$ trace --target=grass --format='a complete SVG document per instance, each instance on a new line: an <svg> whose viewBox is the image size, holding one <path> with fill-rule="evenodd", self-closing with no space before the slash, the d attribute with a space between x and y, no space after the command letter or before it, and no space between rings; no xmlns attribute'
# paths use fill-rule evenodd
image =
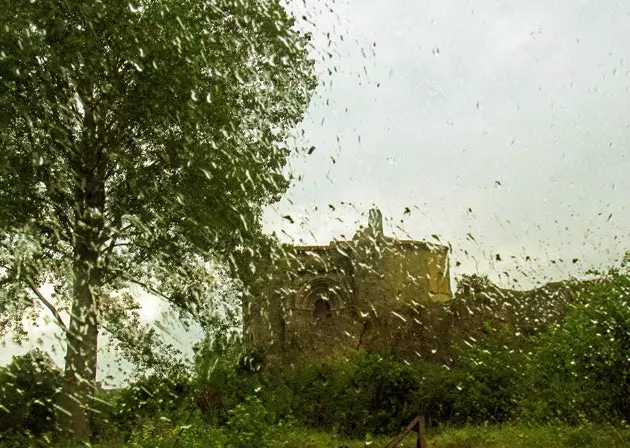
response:
<svg viewBox="0 0 630 448"><path fill-rule="evenodd" d="M549 425L539 426L533 426L521 424L512 424L500 426L475 426L444 430L433 437L429 434L428 445L449 448L474 448L479 447L506 448L521 447L525 448L544 447L575 447L620 448L630 446L630 429L598 425L588 425L576 427L568 426L553 426Z"/></svg>
<svg viewBox="0 0 630 448"><path fill-rule="evenodd" d="M587 425L578 427L566 426L531 426L523 424L510 424L501 426L471 426L460 428L450 428L439 431L429 431L427 438L427 447L454 448L507 448L562 447L623 448L630 447L630 427L623 428L599 425ZM283 446L287 448L364 448L367 446L384 447L392 438L380 436L363 440L350 440L336 437L327 433L304 430L295 430L288 434ZM400 448L411 448L416 446L415 434L411 433L401 444Z"/></svg>
<svg viewBox="0 0 630 448"><path fill-rule="evenodd" d="M499 426L471 426L428 431L426 446L444 448L543 448L554 447L567 448L571 447L614 448L623 448L630 447L630 426L619 427L600 425L569 426L565 425L542 425L532 426L524 424L508 424ZM367 435L364 440L351 440L326 432L315 431L310 429L293 427L282 434L277 434L274 443L267 446L290 448L350 448L385 447L392 437ZM173 438L167 443L159 443L159 438L153 441L145 439L144 443L124 443L112 440L99 443L94 448L132 448L166 446L173 447ZM201 428L197 428L209 436L205 442L193 442L185 436L177 446L183 448L224 446L216 438ZM411 433L399 446L403 448L412 448L416 446L416 433ZM0 447L18 446L13 444L5 445L0 442ZM68 444L55 445L66 448ZM22 446L43 446L38 444ZM214 443L208 444L211 439Z"/></svg>

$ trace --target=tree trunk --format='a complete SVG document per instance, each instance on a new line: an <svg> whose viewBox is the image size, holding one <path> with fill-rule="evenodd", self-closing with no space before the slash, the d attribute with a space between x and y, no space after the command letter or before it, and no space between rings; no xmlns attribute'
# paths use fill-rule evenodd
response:
<svg viewBox="0 0 630 448"><path fill-rule="evenodd" d="M99 329L98 322L99 293L102 281L101 269L99 265L104 225L103 219L105 207L105 183L99 155L86 151L76 160L75 201L73 279L73 299L69 329L67 336L67 352L65 360L65 374L64 389L61 395L60 404L63 410L59 412L60 429L78 441L88 441L92 435L91 426L91 411L94 393L96 388L97 354Z"/></svg>
<svg viewBox="0 0 630 448"><path fill-rule="evenodd" d="M60 413L62 430L78 440L87 441L91 436L91 414L90 409L96 383L98 326L96 308L96 299L93 288L93 281L91 274L80 261L75 260L74 272L73 303L69 331L67 337L67 352L65 360L65 376L64 389L61 399L62 407L66 412Z"/></svg>

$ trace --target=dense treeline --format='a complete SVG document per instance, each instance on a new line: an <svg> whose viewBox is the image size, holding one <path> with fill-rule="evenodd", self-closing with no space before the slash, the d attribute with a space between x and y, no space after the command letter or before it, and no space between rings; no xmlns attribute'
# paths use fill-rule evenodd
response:
<svg viewBox="0 0 630 448"><path fill-rule="evenodd" d="M370 433L394 434L422 409L431 427L487 423L520 422L567 424L629 422L630 412L630 277L618 271L612 271L596 280L589 282L575 298L563 318L543 332L525 336L510 325L488 324L463 344L453 347L453 361L441 364L400 359L395 353L377 353L355 352L345 359L334 362L314 362L277 368L265 365L263 354L243 351L238 338L215 337L197 345L193 375L181 365L142 377L123 390L100 393L95 421L97 439L124 442L134 446L172 446L175 441L181 446L274 446L294 427L308 427L360 438ZM54 414L50 407L57 392L54 385L57 372L40 352L17 358L1 373L0 412L9 413L1 419L4 443L19 443L26 437L42 438L54 429Z"/></svg>

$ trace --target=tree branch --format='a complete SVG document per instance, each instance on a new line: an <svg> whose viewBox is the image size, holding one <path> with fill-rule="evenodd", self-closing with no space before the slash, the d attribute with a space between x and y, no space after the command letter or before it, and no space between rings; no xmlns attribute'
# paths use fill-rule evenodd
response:
<svg viewBox="0 0 630 448"><path fill-rule="evenodd" d="M149 285L144 282L136 280L123 274L120 276L125 280L129 282L137 285L143 288L148 292L155 295L160 297L167 301L167 303L170 303L171 298Z"/></svg>
<svg viewBox="0 0 630 448"><path fill-rule="evenodd" d="M117 230L110 233L111 236L101 239L103 245L107 245L103 251L111 253L111 248L117 246L116 241L122 237L124 237L124 233L129 229L135 227L131 224L129 224ZM105 244L109 242L109 244Z"/></svg>
<svg viewBox="0 0 630 448"><path fill-rule="evenodd" d="M69 330L63 321L59 313L55 307L46 299L35 285L32 280L28 279L26 282L28 286L41 302L46 306L56 319L57 323L64 331L67 334Z"/></svg>

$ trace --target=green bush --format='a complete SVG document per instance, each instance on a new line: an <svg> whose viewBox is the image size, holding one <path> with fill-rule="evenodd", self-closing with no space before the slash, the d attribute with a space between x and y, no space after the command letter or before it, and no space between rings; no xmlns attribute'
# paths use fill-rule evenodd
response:
<svg viewBox="0 0 630 448"><path fill-rule="evenodd" d="M368 416L366 423L366 428L361 428L360 435L363 435L367 432L380 433L395 433L412 420L420 411L417 395L420 385L417 375L411 366L397 360L392 356L364 355L357 358L354 374L354 382L358 394L366 397Z"/></svg>
<svg viewBox="0 0 630 448"><path fill-rule="evenodd" d="M438 426L443 423L454 424L458 424L458 418L455 414L457 406L456 405L458 399L461 395L461 390L460 382L464 374L448 366L430 363L423 363L419 365L420 386L417 396L417 400L420 406L424 411L428 426ZM460 424L463 419L459 419Z"/></svg>
<svg viewBox="0 0 630 448"><path fill-rule="evenodd" d="M159 418L146 418L139 420L132 431L126 446L137 448L172 448L176 446L180 448L221 448L229 446L227 432L223 429L210 426L205 423L198 412L192 415L187 421L179 424Z"/></svg>
<svg viewBox="0 0 630 448"><path fill-rule="evenodd" d="M536 351L529 368L529 375L532 379L528 397L524 404L527 415L533 419L544 420L560 419L572 423L580 423L584 421L603 422L630 420L630 277L613 270L606 276L591 284L571 309L564 321L540 340L540 348Z"/></svg>
<svg viewBox="0 0 630 448"><path fill-rule="evenodd" d="M499 423L510 420L519 414L524 382L524 371L527 361L526 355L513 340L509 326L496 331L489 330L489 334L471 345L458 349L459 358L456 364L457 378L454 407L453 411L457 421L469 423L482 423L486 422Z"/></svg>
<svg viewBox="0 0 630 448"><path fill-rule="evenodd" d="M238 339L218 336L198 346L196 352L196 381L198 404L207 422L217 425L224 425L233 419L231 412L246 405L246 401L258 397L276 423L294 418L302 424L315 428L331 430L340 434L362 437L366 432L387 433L396 432L416 415L419 410L415 400L419 385L416 375L411 367L388 356L358 352L348 359L330 363L314 362L286 366L274 374L260 372L263 361L259 354L244 352Z"/></svg>
<svg viewBox="0 0 630 448"><path fill-rule="evenodd" d="M185 419L190 414L194 407L193 388L189 379L189 375L182 366L174 366L167 372L156 373L141 377L124 389L118 392L113 398L111 407L101 406L109 416L108 420L115 424L118 430L129 435L138 422L144 419L152 419L156 416L160 416L175 423Z"/></svg>
<svg viewBox="0 0 630 448"><path fill-rule="evenodd" d="M419 412L416 399L419 384L413 369L389 356L359 352L349 359L333 363L324 363L314 362L285 368L274 383L269 386L268 394L273 394L280 386L286 389L283 393L291 402L291 414L301 423L310 427L334 431L347 436L362 437L367 433L395 433Z"/></svg>
<svg viewBox="0 0 630 448"><path fill-rule="evenodd" d="M208 424L198 410L193 413L191 417L185 421L176 422L155 418L145 418L138 420L132 431L128 441L128 446L142 448L171 448L175 446L182 448L194 447L217 448L266 448L282 445L284 435L290 430L290 426L285 423L279 423L275 415L266 408L259 398L251 396L246 398L229 411L229 417L225 425L219 426Z"/></svg>
<svg viewBox="0 0 630 448"><path fill-rule="evenodd" d="M352 392L351 373L347 366L340 364L324 364L315 362L294 366L289 366L281 372L281 381L291 392L291 412L300 423L314 428L329 429L352 418L343 418L349 411L357 408ZM268 393L272 393L280 386L273 384Z"/></svg>
<svg viewBox="0 0 630 448"><path fill-rule="evenodd" d="M233 409L229 411L229 419L227 425L227 446L231 448L265 448L277 445L281 436L280 430L283 426L279 426L275 415L266 408L259 398L250 396L246 398L244 402L239 404Z"/></svg>
<svg viewBox="0 0 630 448"><path fill-rule="evenodd" d="M195 347L195 370L194 383L196 403L198 408L208 423L220 425L226 424L229 418L229 412L245 401L247 397L255 395L262 388L262 376L260 372L263 361L262 355L257 352L250 352L244 349L240 338L236 335L226 336L218 334L211 338L207 338Z"/></svg>
<svg viewBox="0 0 630 448"><path fill-rule="evenodd" d="M514 336L512 331L507 326L497 330L486 325L484 333L478 335L474 343L455 349L456 358L450 366L425 363L419 365L421 383L418 399L424 409L429 425L434 426L442 424L452 425L505 422L519 416L524 387L524 372L528 359L522 347L527 344Z"/></svg>
<svg viewBox="0 0 630 448"><path fill-rule="evenodd" d="M54 404L58 394L62 376L46 353L36 349L22 356L15 356L10 364L0 371L0 441L10 436L16 437L20 434L37 436L53 430L55 423Z"/></svg>

